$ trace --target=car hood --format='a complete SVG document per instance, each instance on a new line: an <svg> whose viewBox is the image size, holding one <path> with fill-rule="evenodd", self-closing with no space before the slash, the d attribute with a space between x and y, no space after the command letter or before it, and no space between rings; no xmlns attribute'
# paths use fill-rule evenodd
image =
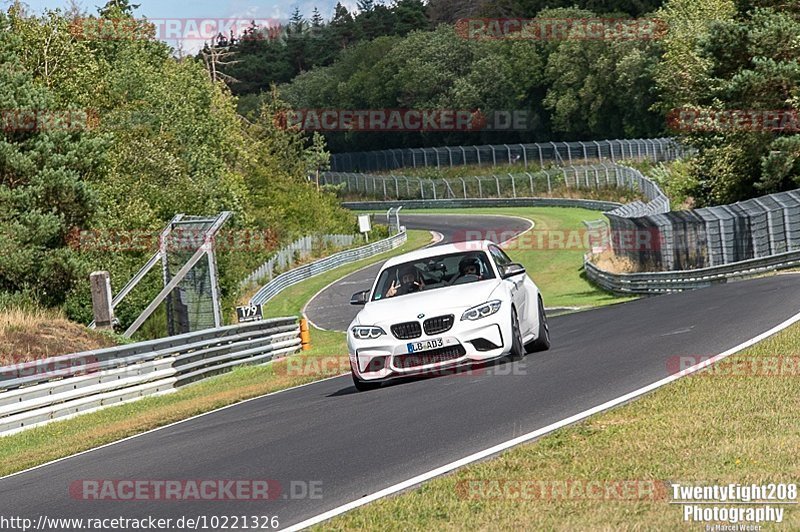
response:
<svg viewBox="0 0 800 532"><path fill-rule="evenodd" d="M491 280L463 285L436 289L368 303L358 315L353 323L359 325L375 325L379 326L418 320L419 314L424 314L426 318L449 314L453 314L459 319L464 310L489 301L493 293L502 281Z"/></svg>

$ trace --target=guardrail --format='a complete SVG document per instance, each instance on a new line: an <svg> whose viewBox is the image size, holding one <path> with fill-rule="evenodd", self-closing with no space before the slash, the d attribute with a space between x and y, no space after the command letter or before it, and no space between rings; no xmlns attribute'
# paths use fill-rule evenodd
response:
<svg viewBox="0 0 800 532"><path fill-rule="evenodd" d="M240 286L243 287L267 277L272 280L274 270L286 268L295 262L297 256L302 259L308 257L312 252L315 243L332 245L340 248L352 246L360 235L325 234L327 235L309 235L301 238L277 251L273 256L240 282Z"/></svg>
<svg viewBox="0 0 800 532"><path fill-rule="evenodd" d="M287 288L305 280L345 264L351 263L366 258L397 248L407 241L407 234L405 230L386 239L354 249L344 251L290 270L277 276L263 287L251 298L250 305L257 305L265 303Z"/></svg>
<svg viewBox="0 0 800 532"><path fill-rule="evenodd" d="M341 205L350 210L383 210L387 208L401 206L406 209L468 208L495 207L573 207L604 211L609 211L621 207L620 203L608 201L580 199L558 198L505 198L463 199L414 200L346 202Z"/></svg>
<svg viewBox="0 0 800 532"><path fill-rule="evenodd" d="M6 435L69 416L159 393L165 393L192 382L227 371L238 365L262 364L299 351L301 347L298 320L292 317L226 327L111 348L67 355L0 368L0 434Z"/></svg>
<svg viewBox="0 0 800 532"><path fill-rule="evenodd" d="M585 259L585 270L588 278L601 287L611 292L624 295L662 294L696 289L726 282L731 279L750 277L772 271L800 266L800 250L773 255L769 257L751 259L719 266L688 270L679 270L659 272L631 273L614 273L603 270L589 260L589 255Z"/></svg>

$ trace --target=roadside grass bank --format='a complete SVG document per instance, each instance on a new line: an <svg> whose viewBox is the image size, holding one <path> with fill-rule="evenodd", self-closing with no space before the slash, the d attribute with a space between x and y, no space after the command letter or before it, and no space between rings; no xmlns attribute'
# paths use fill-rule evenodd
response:
<svg viewBox="0 0 800 532"><path fill-rule="evenodd" d="M36 308L9 307L0 310L0 366L19 364L63 354L115 346L123 339L116 335L91 330L80 324L67 320L63 313L56 310Z"/></svg>
<svg viewBox="0 0 800 532"><path fill-rule="evenodd" d="M510 207L503 208L403 210L401 216L412 214L431 214L504 215L520 217L534 221L535 227L530 232L507 243L504 247L511 258L523 264L531 277L541 290L546 307L592 307L629 301L634 298L616 296L601 289L589 282L583 271L583 260L586 250L584 221L596 220L603 215L597 211L575 208L547 207Z"/></svg>
<svg viewBox="0 0 800 532"><path fill-rule="evenodd" d="M239 367L230 372L196 383L163 395L146 397L137 401L78 416L0 438L0 476L6 475L138 434L248 399L341 374L349 368L346 350L345 337L343 333L312 330L312 350L262 366ZM423 231L409 231L409 241L399 248L328 272L288 289L264 308L268 317L300 315L303 306L320 288L362 267L428 244L431 240L430 233Z"/></svg>
<svg viewBox="0 0 800 532"><path fill-rule="evenodd" d="M316 530L580 530L671 530L689 526L697 527L714 526L715 522L683 521L683 505L672 504L671 481L686 486L704 485L797 483L800 472L796 455L800 445L800 422L796 414L800 404L798 354L800 350L800 323L793 326L695 375L685 377L639 399L506 452L494 459L469 466L403 494L377 501L317 526ZM800 530L800 509L795 505L780 505L784 510L782 524L759 523L767 529ZM769 363L782 355L784 372L757 371L747 368L770 368Z"/></svg>

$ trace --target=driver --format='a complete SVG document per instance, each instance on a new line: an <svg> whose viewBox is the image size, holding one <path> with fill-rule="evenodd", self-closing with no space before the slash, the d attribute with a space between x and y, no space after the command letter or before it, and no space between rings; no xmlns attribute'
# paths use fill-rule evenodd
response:
<svg viewBox="0 0 800 532"><path fill-rule="evenodd" d="M466 256L459 262L459 274L457 279L461 279L470 276L477 277L477 280L482 280L481 269L481 262L476 256Z"/></svg>
<svg viewBox="0 0 800 532"><path fill-rule="evenodd" d="M403 295L414 292L421 291L424 287L424 282L419 274L419 270L414 265L406 265L401 267L398 273L399 279L399 283L397 280L393 281L386 294L387 299L398 295Z"/></svg>

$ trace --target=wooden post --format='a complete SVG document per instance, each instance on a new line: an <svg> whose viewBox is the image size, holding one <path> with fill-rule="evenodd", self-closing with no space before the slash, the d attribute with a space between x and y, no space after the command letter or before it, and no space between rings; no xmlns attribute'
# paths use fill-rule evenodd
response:
<svg viewBox="0 0 800 532"><path fill-rule="evenodd" d="M99 329L113 330L114 318L114 311L112 305L112 296L111 291L110 276L107 271L99 271L91 274L90 279L93 309L96 328Z"/></svg>

